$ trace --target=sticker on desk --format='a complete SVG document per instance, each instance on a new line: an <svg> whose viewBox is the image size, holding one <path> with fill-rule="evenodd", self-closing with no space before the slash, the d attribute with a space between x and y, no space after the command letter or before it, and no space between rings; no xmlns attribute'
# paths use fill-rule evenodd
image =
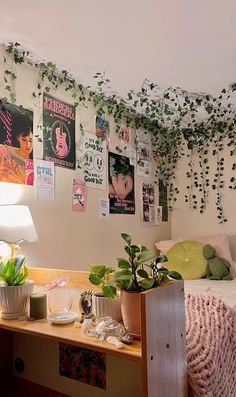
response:
<svg viewBox="0 0 236 397"><path fill-rule="evenodd" d="M59 375L67 377L102 389L106 389L106 354L92 350L82 348L75 346L69 344L59 343Z"/></svg>

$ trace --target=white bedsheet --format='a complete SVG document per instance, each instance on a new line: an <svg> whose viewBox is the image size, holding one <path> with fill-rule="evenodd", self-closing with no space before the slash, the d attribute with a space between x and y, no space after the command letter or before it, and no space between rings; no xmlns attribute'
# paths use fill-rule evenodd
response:
<svg viewBox="0 0 236 397"><path fill-rule="evenodd" d="M205 279L191 280L185 280L184 283L185 293L190 293L196 295L213 295L218 298L221 298L224 303L235 309L236 309L236 278L230 281L226 281L220 280L221 281Z"/></svg>

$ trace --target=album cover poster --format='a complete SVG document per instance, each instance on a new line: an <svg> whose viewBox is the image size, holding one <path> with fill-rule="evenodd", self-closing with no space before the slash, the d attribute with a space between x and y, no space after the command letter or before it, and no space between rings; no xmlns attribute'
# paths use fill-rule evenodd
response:
<svg viewBox="0 0 236 397"><path fill-rule="evenodd" d="M43 100L43 156L44 160L53 161L55 165L71 169L75 169L75 107L71 105L44 93Z"/></svg>
<svg viewBox="0 0 236 397"><path fill-rule="evenodd" d="M108 178L109 180L109 193L110 213L117 214L135 214L135 198L134 175L134 166L130 165L130 159L115 153L109 152Z"/></svg>
<svg viewBox="0 0 236 397"><path fill-rule="evenodd" d="M6 103L0 107L0 181L22 184L33 185L34 180L33 161L33 112L20 106Z"/></svg>

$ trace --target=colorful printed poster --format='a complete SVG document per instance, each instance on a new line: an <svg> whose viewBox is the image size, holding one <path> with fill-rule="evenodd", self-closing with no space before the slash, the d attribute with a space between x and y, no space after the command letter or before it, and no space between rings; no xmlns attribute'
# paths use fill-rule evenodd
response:
<svg viewBox="0 0 236 397"><path fill-rule="evenodd" d="M135 197L134 174L134 167L130 163L129 158L119 155L115 153L109 152L109 164L108 169L109 189L109 193L110 213L117 214L135 214Z"/></svg>
<svg viewBox="0 0 236 397"><path fill-rule="evenodd" d="M119 137L122 142L127 146L130 146L131 144L131 131L130 127L122 126L121 125L119 132Z"/></svg>
<svg viewBox="0 0 236 397"><path fill-rule="evenodd" d="M150 184L142 183L142 222L148 224L154 224L155 222L155 191L154 184Z"/></svg>
<svg viewBox="0 0 236 397"><path fill-rule="evenodd" d="M86 211L87 193L86 184L85 182L78 179L73 179L72 184L72 210L75 211L84 212Z"/></svg>
<svg viewBox="0 0 236 397"><path fill-rule="evenodd" d="M149 133L140 132L136 132L136 140L137 160L137 174L141 176L150 176L151 174L151 161L152 157L151 144L151 137Z"/></svg>
<svg viewBox="0 0 236 397"><path fill-rule="evenodd" d="M33 112L18 106L11 104L6 104L0 108L0 181L16 183L22 184L33 185L34 178L33 165Z"/></svg>
<svg viewBox="0 0 236 397"><path fill-rule="evenodd" d="M35 169L36 179L35 178L36 184L36 199L50 200L54 200L54 163L48 161L36 159Z"/></svg>
<svg viewBox="0 0 236 397"><path fill-rule="evenodd" d="M75 107L50 96L48 94L44 94L43 99L43 159L51 161L56 165L71 169L75 169Z"/></svg>
<svg viewBox="0 0 236 397"><path fill-rule="evenodd" d="M109 217L109 199L107 198L100 198L99 201L98 215L99 219L105 219Z"/></svg>
<svg viewBox="0 0 236 397"><path fill-rule="evenodd" d="M83 176L82 178L85 182L87 187L88 187L106 190L106 172L107 162L106 149L106 145L105 141L101 142L95 135L87 133L84 140L83 145L83 157L84 159L82 167L84 169L82 170Z"/></svg>
<svg viewBox="0 0 236 397"><path fill-rule="evenodd" d="M162 221L162 206L156 206L155 209L155 225L160 225Z"/></svg>
<svg viewBox="0 0 236 397"><path fill-rule="evenodd" d="M168 202L167 187L166 183L161 179L159 179L159 205L162 206L162 221L168 221Z"/></svg>
<svg viewBox="0 0 236 397"><path fill-rule="evenodd" d="M108 140L109 136L109 121L105 119L100 116L97 115L95 121L95 126L96 136L102 140L102 141L107 140Z"/></svg>
<svg viewBox="0 0 236 397"><path fill-rule="evenodd" d="M68 378L76 380L102 389L106 389L106 355L103 353L63 343L59 343L59 374Z"/></svg>

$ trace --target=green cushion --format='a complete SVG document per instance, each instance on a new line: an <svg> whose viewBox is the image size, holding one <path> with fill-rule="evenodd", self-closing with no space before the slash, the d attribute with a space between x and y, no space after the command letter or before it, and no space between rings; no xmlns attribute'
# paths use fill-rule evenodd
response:
<svg viewBox="0 0 236 397"><path fill-rule="evenodd" d="M200 279L206 275L207 261L203 256L202 249L204 244L199 242L190 240L185 240L187 241L178 242L171 248L166 253L168 260L167 266L169 270L173 270L177 271L182 275L183 279Z"/></svg>

